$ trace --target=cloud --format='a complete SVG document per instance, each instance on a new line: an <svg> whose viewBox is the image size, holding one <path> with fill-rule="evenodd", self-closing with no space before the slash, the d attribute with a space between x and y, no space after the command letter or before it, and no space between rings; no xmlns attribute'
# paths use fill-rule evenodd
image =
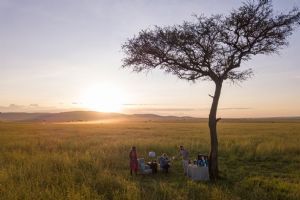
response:
<svg viewBox="0 0 300 200"><path fill-rule="evenodd" d="M136 110L141 110L146 112L150 111L153 112L151 111L156 112L170 112L168 111L173 112L181 112L185 111L186 112L190 111L194 111L198 109L188 108L136 108Z"/></svg>
<svg viewBox="0 0 300 200"><path fill-rule="evenodd" d="M67 111L67 109L62 109L54 107L46 106L41 106L38 104L20 105L11 103L7 106L0 106L0 112L58 112Z"/></svg>
<svg viewBox="0 0 300 200"><path fill-rule="evenodd" d="M15 104L11 104L7 107L13 109L23 108L22 107L24 106Z"/></svg>
<svg viewBox="0 0 300 200"><path fill-rule="evenodd" d="M219 108L219 110L246 110L251 109L253 108L247 107L226 107L228 108L224 107L226 108Z"/></svg>
<svg viewBox="0 0 300 200"><path fill-rule="evenodd" d="M128 104L123 104L123 106L157 106L160 104L136 104L132 103L134 104L126 103Z"/></svg>

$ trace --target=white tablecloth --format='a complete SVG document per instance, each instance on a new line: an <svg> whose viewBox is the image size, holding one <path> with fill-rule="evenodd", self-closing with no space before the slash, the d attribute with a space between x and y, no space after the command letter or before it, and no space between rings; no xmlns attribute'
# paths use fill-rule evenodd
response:
<svg viewBox="0 0 300 200"><path fill-rule="evenodd" d="M208 167L202 167L195 165L192 164L188 165L188 177L189 177L193 180L209 180L209 174Z"/></svg>

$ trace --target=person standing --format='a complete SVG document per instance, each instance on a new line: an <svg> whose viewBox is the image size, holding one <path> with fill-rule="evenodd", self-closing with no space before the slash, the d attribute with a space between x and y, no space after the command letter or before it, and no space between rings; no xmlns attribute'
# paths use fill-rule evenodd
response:
<svg viewBox="0 0 300 200"><path fill-rule="evenodd" d="M138 165L137 154L135 145L134 147L133 145L129 154L130 164L130 173L132 176L133 171L137 176Z"/></svg>
<svg viewBox="0 0 300 200"><path fill-rule="evenodd" d="M184 175L187 175L188 170L189 158L189 152L181 145L179 150L180 154L182 157L182 161L184 173Z"/></svg>

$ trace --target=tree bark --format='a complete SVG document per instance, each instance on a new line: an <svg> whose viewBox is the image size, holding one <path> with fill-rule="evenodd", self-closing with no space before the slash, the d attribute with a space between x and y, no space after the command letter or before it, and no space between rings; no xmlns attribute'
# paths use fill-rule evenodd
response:
<svg viewBox="0 0 300 200"><path fill-rule="evenodd" d="M209 126L210 132L211 146L209 158L209 171L210 179L212 180L216 180L218 177L218 147L217 128L217 117L216 119L218 104L221 92L222 86L222 81L215 81L215 90L209 116Z"/></svg>

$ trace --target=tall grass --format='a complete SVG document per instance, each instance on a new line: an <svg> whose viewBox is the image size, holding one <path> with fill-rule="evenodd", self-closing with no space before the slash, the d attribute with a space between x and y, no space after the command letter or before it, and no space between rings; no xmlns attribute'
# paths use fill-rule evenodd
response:
<svg viewBox="0 0 300 200"><path fill-rule="evenodd" d="M219 127L220 155L220 168L222 179L216 183L204 182L194 182L184 177L180 160L175 160L172 164L170 175L160 174L145 176L130 176L128 168L128 155L131 145L137 146L138 156L148 159L147 154L150 150L171 155L178 155L177 146L183 144L190 152L193 159L197 153L209 153L209 135L206 123L193 123L139 122L137 123L89 124L79 124L5 123L0 123L0 199L296 199L300 199L300 123L233 123L235 122L221 123Z"/></svg>

